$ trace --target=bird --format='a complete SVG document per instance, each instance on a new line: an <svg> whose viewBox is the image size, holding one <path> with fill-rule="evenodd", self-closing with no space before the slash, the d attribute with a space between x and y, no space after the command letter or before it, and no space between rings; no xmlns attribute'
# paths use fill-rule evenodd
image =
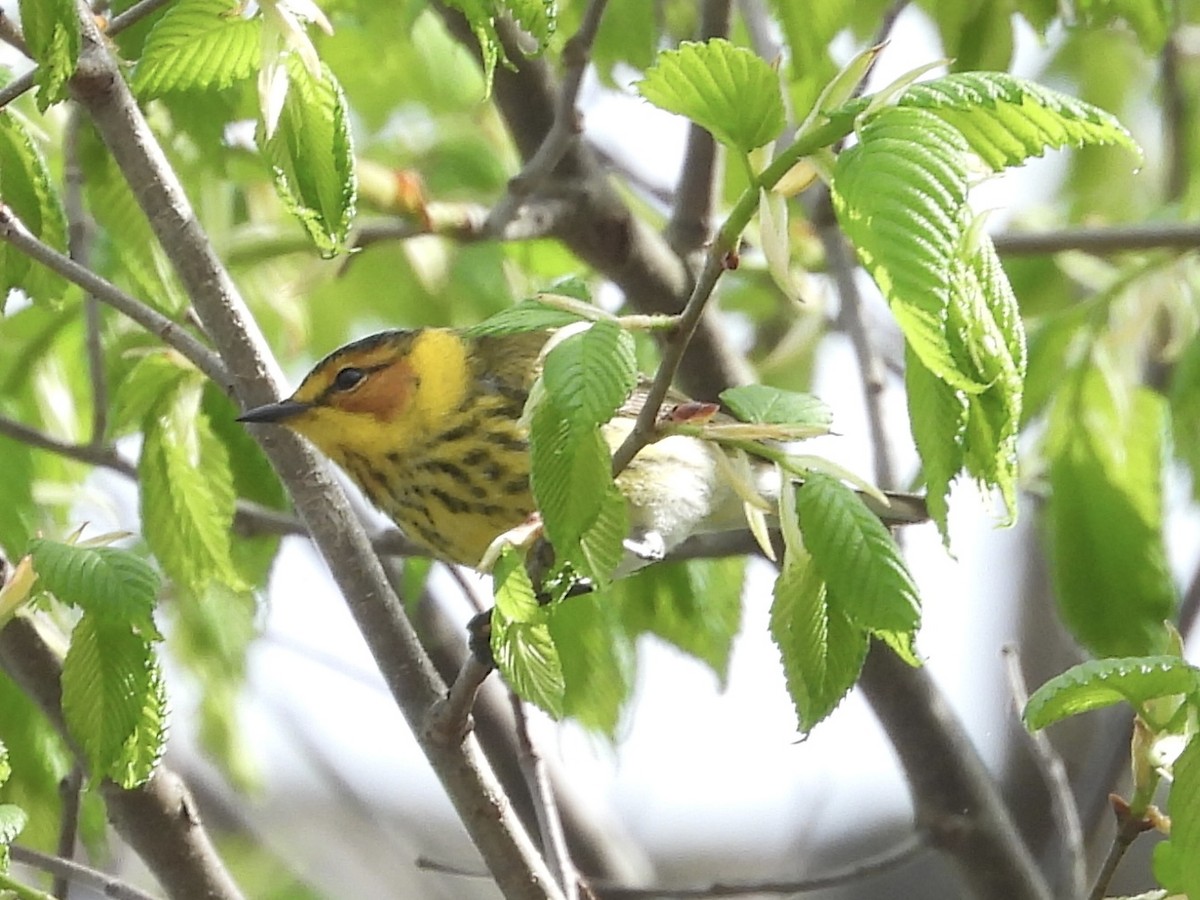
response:
<svg viewBox="0 0 1200 900"><path fill-rule="evenodd" d="M537 518L531 485L529 439L524 413L550 334L545 331L477 335L461 329L427 327L381 331L340 347L317 363L288 398L243 412L238 422L284 426L308 439L320 452L340 466L371 502L394 521L410 540L441 561L479 568L498 538ZM628 507L630 530L620 575L662 558L690 536L746 529L745 488L732 484L724 450L712 441L674 433L645 446L615 479ZM927 519L923 498L909 494L889 494L889 504L867 501L886 524L907 524ZM612 450L629 434L647 391L643 381L601 432ZM754 487L768 504L778 496L781 481L773 464L754 463ZM667 402L677 407L691 401L672 391Z"/></svg>

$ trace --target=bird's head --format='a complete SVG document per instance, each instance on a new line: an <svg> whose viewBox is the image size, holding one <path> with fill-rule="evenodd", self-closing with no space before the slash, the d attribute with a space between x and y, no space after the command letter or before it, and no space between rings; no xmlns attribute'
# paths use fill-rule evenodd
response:
<svg viewBox="0 0 1200 900"><path fill-rule="evenodd" d="M237 421L283 425L306 437L325 454L342 463L348 454L371 456L385 452L403 452L422 435L435 428L440 417L459 407L467 388L469 369L464 342L456 333L445 329L420 329L381 332L346 345L331 353L313 368L290 398L248 410Z"/></svg>

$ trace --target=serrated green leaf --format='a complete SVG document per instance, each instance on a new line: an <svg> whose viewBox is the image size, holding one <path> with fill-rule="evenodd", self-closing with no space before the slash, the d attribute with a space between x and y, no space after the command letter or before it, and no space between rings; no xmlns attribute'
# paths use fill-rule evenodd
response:
<svg viewBox="0 0 1200 900"><path fill-rule="evenodd" d="M150 644L126 625L107 621L86 613L75 626L63 665L62 682L62 709L69 731L84 751L93 777L105 776L122 767L128 757L126 746L145 718L144 708L155 689L156 662Z"/></svg>
<svg viewBox="0 0 1200 900"><path fill-rule="evenodd" d="M1149 700L1179 694L1191 694L1200 690L1200 671L1175 656L1150 656L1145 657L1111 658L1093 660L1080 664L1049 680L1031 695L1024 709L1023 718L1028 728L1037 730L1074 715L1122 702L1137 706Z"/></svg>
<svg viewBox="0 0 1200 900"><path fill-rule="evenodd" d="M687 563L666 563L650 566L614 583L611 592L625 629L631 638L647 633L654 634L708 665L724 686L726 682L732 643L741 623L744 559L698 560Z"/></svg>
<svg viewBox="0 0 1200 900"><path fill-rule="evenodd" d="M637 369L634 340L630 334L614 322L603 319L580 332L566 337L547 354L544 364L543 381L557 409L566 415L569 426L577 431L607 422L627 399L637 381Z"/></svg>
<svg viewBox="0 0 1200 900"><path fill-rule="evenodd" d="M709 131L718 141L746 153L768 143L780 134L786 124L778 73L754 52L719 38L704 42L683 42L678 49L662 52L637 86L642 97L662 109L687 117Z"/></svg>
<svg viewBox="0 0 1200 900"><path fill-rule="evenodd" d="M612 739L615 735L621 711L632 690L636 663L635 649L621 627L614 599L601 591L593 591L555 603L550 612L548 628L559 657L564 681L563 712L584 726Z"/></svg>
<svg viewBox="0 0 1200 900"><path fill-rule="evenodd" d="M288 53L285 63L288 76L288 87L277 127L269 138L259 129L259 145L272 170L277 191L289 209L303 224L314 243L323 253L332 254L342 249L354 216L357 187L347 105L339 83L327 66L322 66L320 79L312 76L296 53Z"/></svg>
<svg viewBox="0 0 1200 900"><path fill-rule="evenodd" d="M780 653L789 694L794 705L800 730L807 733L835 709L856 681L864 662L868 644L867 633L852 623L843 611L828 606L825 584L808 558L798 559L794 554L784 566L775 583L770 618L770 633Z"/></svg>
<svg viewBox="0 0 1200 900"><path fill-rule="evenodd" d="M149 33L132 78L132 88L144 102L174 91L221 90L254 74L260 65L262 21L260 17L244 18L239 0L182 0L170 7Z"/></svg>
<svg viewBox="0 0 1200 900"><path fill-rule="evenodd" d="M445 0L448 6L461 12L466 19L479 44L481 60L484 72L485 94L490 97L496 63L509 63L503 45L495 26L496 5L494 0Z"/></svg>
<svg viewBox="0 0 1200 900"><path fill-rule="evenodd" d="M720 401L741 421L752 423L781 424L795 424L827 429L832 425L833 417L831 409L822 401L813 395L776 388L761 384L753 384L727 389L720 394Z"/></svg>
<svg viewBox="0 0 1200 900"><path fill-rule="evenodd" d="M0 787L7 781L11 774L11 768L8 757L8 750L2 739L0 741Z"/></svg>
<svg viewBox="0 0 1200 900"><path fill-rule="evenodd" d="M539 48L544 49L557 28L557 0L502 0L503 6L512 17L514 21L537 41Z"/></svg>
<svg viewBox="0 0 1200 900"><path fill-rule="evenodd" d="M43 242L60 251L66 249L66 216L43 155L20 118L10 110L0 111L0 193L5 203L30 231ZM0 312L2 312L9 292L15 288L23 291L36 302L45 303L61 300L67 286L65 280L5 242L0 247Z"/></svg>
<svg viewBox="0 0 1200 900"><path fill-rule="evenodd" d="M133 627L146 639L158 639L158 633L153 621L153 612L160 584L159 576L147 562L129 551L111 547L83 547L46 540L35 540L29 549L39 578L38 587L50 591L62 602L78 606L86 613L108 622L125 624Z"/></svg>
<svg viewBox="0 0 1200 900"><path fill-rule="evenodd" d="M14 804L0 804L0 848L6 848L24 829L28 821L28 817L24 810ZM0 871L5 870L0 866Z"/></svg>
<svg viewBox="0 0 1200 900"><path fill-rule="evenodd" d="M572 427L566 415L548 396L535 409L530 428L531 485L538 509L542 516L547 537L555 547L568 554L598 515L612 486L610 450L597 429L578 430Z"/></svg>
<svg viewBox="0 0 1200 900"><path fill-rule="evenodd" d="M899 106L928 110L955 128L966 140L971 150L995 171L1021 164L1031 157L1041 156L1046 150L1097 144L1115 144L1130 150L1140 162L1141 150L1130 134L1114 116L1088 103L1026 80L1001 72L958 72L942 78L912 85L896 100Z"/></svg>
<svg viewBox="0 0 1200 900"><path fill-rule="evenodd" d="M629 532L629 519L628 504L615 484L610 485L593 520L586 526L576 546L562 548L565 558L573 564L579 574L598 586L606 585L625 556L624 540Z"/></svg>
<svg viewBox="0 0 1200 900"><path fill-rule="evenodd" d="M68 750L59 734L33 702L8 676L0 672L0 728L12 769L11 776L0 787L0 801L16 804L27 810L38 812L23 833L23 840L34 846L52 846L59 833L61 799L59 789L62 780L75 765L75 758Z"/></svg>
<svg viewBox="0 0 1200 900"><path fill-rule="evenodd" d="M35 78L38 85L37 104L39 111L44 112L51 105L66 99L68 82L75 70L81 46L81 37L78 13L73 0L19 0L19 8L26 46L38 65Z"/></svg>
<svg viewBox="0 0 1200 900"><path fill-rule="evenodd" d="M523 300L515 305L507 308L477 324L465 329L464 336L471 338L490 336L499 336L560 328L581 320L580 316L563 309L534 300Z"/></svg>
<svg viewBox="0 0 1200 900"><path fill-rule="evenodd" d="M548 611L539 604L520 555L507 547L502 553L493 571L495 606L492 616L491 647L497 667L507 682L518 695L559 719L564 713L565 686L562 665L547 622Z"/></svg>
<svg viewBox="0 0 1200 900"><path fill-rule="evenodd" d="M212 581L238 589L246 587L232 562L231 547L235 499L230 466L225 447L215 438L207 419L199 410L200 386L186 383L162 401L148 424L138 466L143 532L151 549L169 577L200 595Z"/></svg>
<svg viewBox="0 0 1200 900"><path fill-rule="evenodd" d="M966 231L964 223L968 182L965 158L968 146L958 131L927 110L885 108L859 130L860 143L838 156L831 192L839 223L854 244L859 258L883 292L908 342L929 370L956 388L976 394L987 387L963 372L950 344L947 327L956 261L960 259Z"/></svg>
<svg viewBox="0 0 1200 900"><path fill-rule="evenodd" d="M108 768L107 777L128 791L145 783L153 773L161 761L166 748L167 728L167 698L165 684L156 658L151 654L149 687L141 700L134 726L122 747L121 752Z"/></svg>
<svg viewBox="0 0 1200 900"><path fill-rule="evenodd" d="M1172 767L1172 779L1167 808L1171 822L1170 839L1154 848L1154 871L1159 882L1173 894L1188 897L1200 897L1200 866L1196 865L1200 857L1200 738L1193 736Z"/></svg>
<svg viewBox="0 0 1200 900"><path fill-rule="evenodd" d="M919 620L919 599L916 587L888 530L866 506L858 495L839 481L821 473L810 472L797 492L797 507L806 545L817 573L828 587L830 606L843 612L860 628L903 632L915 629Z"/></svg>
<svg viewBox="0 0 1200 900"><path fill-rule="evenodd" d="M1176 595L1166 556L1162 532L1162 444L1165 428L1163 398L1142 387L1119 394L1098 369L1085 369L1064 386L1050 419L1049 444L1051 494L1048 509L1054 582L1063 617L1073 634L1098 656L1130 656L1160 652L1165 646L1164 620L1173 617Z"/></svg>

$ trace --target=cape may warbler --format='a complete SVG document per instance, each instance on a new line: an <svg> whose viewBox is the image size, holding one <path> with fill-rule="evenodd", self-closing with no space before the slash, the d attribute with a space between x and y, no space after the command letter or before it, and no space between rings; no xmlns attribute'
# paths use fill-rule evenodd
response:
<svg viewBox="0 0 1200 900"><path fill-rule="evenodd" d="M449 329L427 328L383 332L343 346L317 364L290 398L246 412L239 421L283 424L304 436L348 473L365 494L411 538L440 559L476 567L496 537L528 520L536 508L530 487L530 456L522 415L547 339L546 332L474 337ZM673 434L644 448L617 479L630 510L631 540L647 559L663 555L692 534L745 528L743 499L724 476L719 447L699 438ZM895 523L924 520L926 514L921 499L899 495L876 512ZM641 403L639 391L603 430L613 449L627 436ZM774 466L762 465L758 488L767 497L778 494Z"/></svg>

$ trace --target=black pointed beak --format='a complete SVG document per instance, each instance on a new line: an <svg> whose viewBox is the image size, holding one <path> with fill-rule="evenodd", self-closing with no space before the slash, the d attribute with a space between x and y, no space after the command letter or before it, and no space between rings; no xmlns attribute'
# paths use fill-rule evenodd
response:
<svg viewBox="0 0 1200 900"><path fill-rule="evenodd" d="M312 404L289 400L285 400L270 404L250 409L237 418L236 421L246 423L260 423L283 424L292 418L310 409Z"/></svg>

